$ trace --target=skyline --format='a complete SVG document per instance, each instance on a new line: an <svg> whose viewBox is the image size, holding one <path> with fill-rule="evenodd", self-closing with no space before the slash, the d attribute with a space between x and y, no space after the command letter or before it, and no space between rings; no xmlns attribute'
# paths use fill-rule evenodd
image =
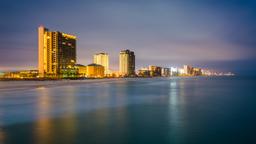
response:
<svg viewBox="0 0 256 144"><path fill-rule="evenodd" d="M136 2L134 1L124 2L111 1L106 2L102 1L78 1L79 3L64 1L59 8L56 3L50 3L50 1L43 1L35 2L27 0L23 2L15 1L10 2L6 1L1 6L0 15L5 21L1 22L0 39L1 44L0 51L0 70L19 69L37 69L37 26L43 25L49 28L77 35L78 39L77 46L77 63L86 64L92 63L92 58L94 54L102 52L109 53L111 68L118 69L118 54L121 49L130 49L136 53L136 69L150 64L155 65L168 66L179 66L186 64L210 68L222 71L231 71L237 74L254 74L256 70L253 65L256 61L256 41L254 35L256 28L255 19L256 11L252 8L256 5L254 1L242 1L238 0L230 1L207 1L193 0L188 2L184 1L176 1L168 2L163 0L158 2L150 1L146 4L145 1ZM68 9L71 11L59 11L62 9Z"/></svg>

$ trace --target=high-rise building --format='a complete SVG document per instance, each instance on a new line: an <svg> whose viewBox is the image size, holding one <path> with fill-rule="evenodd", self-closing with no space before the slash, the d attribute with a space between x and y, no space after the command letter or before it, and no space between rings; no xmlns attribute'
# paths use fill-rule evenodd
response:
<svg viewBox="0 0 256 144"><path fill-rule="evenodd" d="M42 26L41 25L38 29L38 63L39 77L52 77L61 76L61 74L66 73L68 70L73 68L76 62L76 36L56 31L50 31L46 28Z"/></svg>
<svg viewBox="0 0 256 144"><path fill-rule="evenodd" d="M106 53L98 53L94 55L93 59L94 63L100 65L104 66L105 71L104 72L105 75L109 74L109 55Z"/></svg>
<svg viewBox="0 0 256 144"><path fill-rule="evenodd" d="M124 50L120 52L119 59L119 71L120 75L125 76L130 76L135 75L135 56L133 51L128 50Z"/></svg>

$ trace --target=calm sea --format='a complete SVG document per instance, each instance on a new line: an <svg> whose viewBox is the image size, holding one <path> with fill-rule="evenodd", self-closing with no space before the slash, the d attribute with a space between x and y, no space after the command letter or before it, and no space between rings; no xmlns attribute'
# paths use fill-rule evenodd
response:
<svg viewBox="0 0 256 144"><path fill-rule="evenodd" d="M0 82L0 143L7 144L120 144L231 144L237 143L244 144L252 144L256 143L256 78L250 77L195 77L193 78L165 78L143 79L120 79L110 80L78 81L60 81L38 82L27 81L25 82Z"/></svg>

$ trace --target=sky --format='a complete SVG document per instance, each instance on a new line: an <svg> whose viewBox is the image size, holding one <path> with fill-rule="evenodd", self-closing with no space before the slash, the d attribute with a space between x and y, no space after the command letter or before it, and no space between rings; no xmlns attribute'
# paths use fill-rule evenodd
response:
<svg viewBox="0 0 256 144"><path fill-rule="evenodd" d="M78 37L77 44L77 63L86 65L93 62L93 54L100 52L107 52L110 57L110 67L113 71L118 69L118 56L120 51L124 49L129 49L135 52L137 69L150 65L157 65L166 67L175 66L180 66L187 64L198 67L213 69L226 72L230 71L242 75L256 75L256 0L21 0L1 0L0 9L0 71L22 69L37 69L37 27L42 25L53 31L59 31L76 35Z"/></svg>

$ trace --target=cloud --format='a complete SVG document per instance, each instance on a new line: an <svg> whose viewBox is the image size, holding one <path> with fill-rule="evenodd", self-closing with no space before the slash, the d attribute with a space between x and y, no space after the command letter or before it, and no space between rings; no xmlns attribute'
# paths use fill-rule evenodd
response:
<svg viewBox="0 0 256 144"><path fill-rule="evenodd" d="M79 63L86 64L90 63L92 59L92 55L97 52L104 51L108 52L111 57L111 63L113 67L117 67L118 63L118 54L121 49L133 49L136 53L137 65L141 66L157 62L162 65L177 64L184 62L194 64L206 61L231 61L247 59L252 59L256 57L256 37L254 36L256 31L256 17L255 2L248 0L174 0L171 1L163 0L156 1L152 0L140 0L118 1L114 0L106 1L100 0L94 1L90 0L60 1L41 0L37 1L24 0L24 1L13 0L3 2L0 7L0 17L5 20L0 22L1 29L0 30L0 66L6 66L27 65L36 66L37 46L37 34L36 27L42 24L51 29L73 34L78 36L78 43L77 47Z"/></svg>

